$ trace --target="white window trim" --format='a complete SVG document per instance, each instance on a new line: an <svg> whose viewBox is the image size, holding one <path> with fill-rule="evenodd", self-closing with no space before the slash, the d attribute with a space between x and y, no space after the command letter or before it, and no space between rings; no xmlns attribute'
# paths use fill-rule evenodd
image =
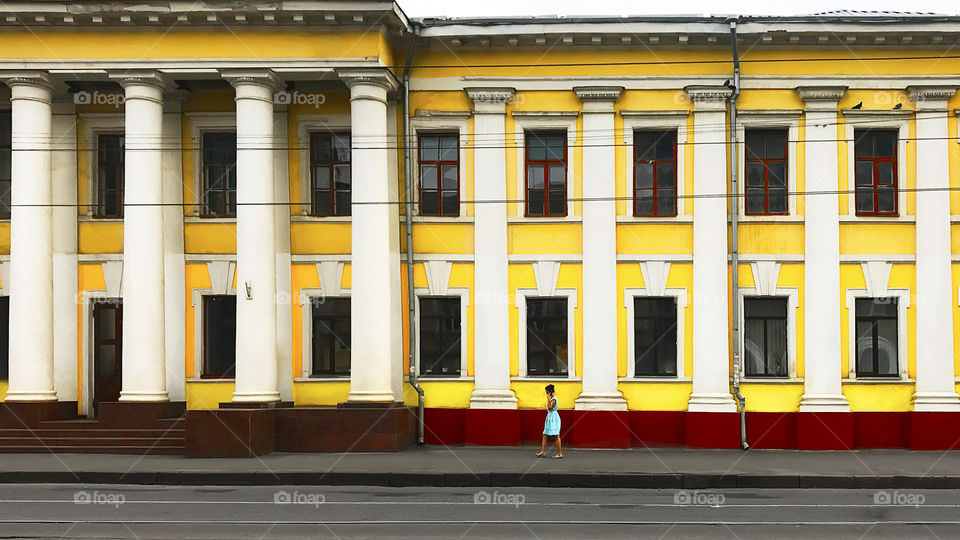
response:
<svg viewBox="0 0 960 540"><path fill-rule="evenodd" d="M688 111L664 111L660 112L632 111L620 111L624 122L623 131L623 140L626 151L626 173L622 181L627 202L626 214L617 217L620 222L664 222L668 221L691 222L692 216L684 215L685 203L685 161L686 143L688 138L687 123ZM676 172L677 190L677 216L660 217L656 216L634 216L633 207L634 188L633 184L635 155L634 144L635 132L644 130L676 130L677 158Z"/></svg>
<svg viewBox="0 0 960 540"><path fill-rule="evenodd" d="M517 191L516 218L525 222L540 221L552 222L573 221L573 222L582 220L574 211L575 207L574 202L576 191L575 176L574 172L579 164L576 157L575 146L578 141L577 136L576 123L579 113L575 111L552 112L516 111L512 114L514 121L514 142L516 147L517 165ZM544 130L567 131L567 215L562 217L541 216L525 217L525 194L525 134L527 130L535 131Z"/></svg>
<svg viewBox="0 0 960 540"><path fill-rule="evenodd" d="M224 293L215 291L211 288L196 288L192 289L191 304L194 310L194 377L187 382L200 381L209 381L210 379L203 379L203 352L204 341L203 337L204 333L203 322L204 318L203 297L208 296L221 296L225 295L236 296L237 289L231 286L228 292ZM234 381L234 378L217 378L216 381Z"/></svg>
<svg viewBox="0 0 960 540"><path fill-rule="evenodd" d="M739 111L738 116L737 150L738 154L738 191L744 196L737 208L740 222L802 222L803 218L797 211L797 154L796 149L799 138L799 114L757 112L752 114L748 111ZM746 215L746 162L745 135L747 130L758 129L783 129L787 128L787 207L788 213L784 215Z"/></svg>
<svg viewBox="0 0 960 540"><path fill-rule="evenodd" d="M898 299L897 332L898 336L898 365L899 379L883 378L882 380L898 381L908 379L907 328L907 310L910 304L910 288L887 288L885 297L894 297ZM847 288L846 293L846 306L848 310L848 329L849 379L858 380L881 380L870 378L857 378L856 371L856 326L855 299L860 298L875 298L867 289Z"/></svg>
<svg viewBox="0 0 960 540"><path fill-rule="evenodd" d="M312 300L316 298L351 298L351 288L340 288L338 294L332 295L320 288L301 288L299 301L302 311L301 337L302 341L302 368L300 376L295 379L299 381L313 381L324 380L349 381L349 375L343 376L332 376L328 375L318 376L312 376L312 363L313 359L312 340L313 321L312 312Z"/></svg>
<svg viewBox="0 0 960 540"><path fill-rule="evenodd" d="M204 205L202 183L203 170L202 149L202 135L209 132L236 131L236 114L232 112L221 112L219 113L184 113L190 124L190 133L193 146L193 161L194 165L193 184L194 201L190 213L186 218L188 222L214 223L219 222L235 222L237 218L201 218L201 209Z"/></svg>
<svg viewBox="0 0 960 540"><path fill-rule="evenodd" d="M640 288L624 288L624 302L627 312L627 379L636 379L635 366L635 313L634 298L639 297L650 298L671 297L675 300L677 325L676 334L677 341L676 350L676 376L657 376L643 375L642 379L653 380L664 380L671 381L685 378L685 312L687 305L687 288L665 288L662 295L650 295L645 287Z"/></svg>
<svg viewBox="0 0 960 540"><path fill-rule="evenodd" d="M94 218L94 209L99 205L98 194L98 188L99 172L97 168L98 160L98 150L99 136L105 134L114 134L125 135L125 119L123 113L86 113L80 115L80 121L83 125L83 135L87 148L87 163L86 172L88 180L86 188L89 206L81 210L80 220L92 220L106 222L115 221L122 222L123 218Z"/></svg>
<svg viewBox="0 0 960 540"><path fill-rule="evenodd" d="M844 120L845 138L847 146L848 196L848 215L840 217L840 221L880 221L885 222L896 221L909 222L914 221L913 216L907 216L906 194L905 190L907 174L906 166L907 142L909 135L909 113L893 115L889 114L862 114L858 113L852 114L848 111L844 111ZM856 128L867 129L898 129L897 156L897 185L898 191L897 198L898 216L856 216L855 187L855 132Z"/></svg>
<svg viewBox="0 0 960 540"><path fill-rule="evenodd" d="M431 294L430 289L417 287L414 291L417 301L415 305L415 329L417 338L416 342L415 361L416 374L419 379L444 381L455 380L460 380L467 377L468 337L468 308L470 300L470 289L465 287L448 287L445 294ZM459 297L460 301L461 332L460 343L460 377L449 377L420 374L420 354L421 334L420 311L420 301L422 297L434 298L445 297Z"/></svg>
<svg viewBox="0 0 960 540"><path fill-rule="evenodd" d="M519 378L538 380L543 379L550 379L550 376L530 376L527 372L527 323L526 318L527 312L526 301L528 297L537 298L556 298L565 297L567 301L567 308L568 326L567 330L568 364L568 379L576 379L577 375L575 357L576 359L575 312L577 305L577 288L556 288L552 295L542 297L537 288L516 288L515 293L515 307L518 311L518 321L519 331L518 335L519 353Z"/></svg>
<svg viewBox="0 0 960 540"><path fill-rule="evenodd" d="M302 115L297 117L297 137L299 144L300 173L299 177L301 210L298 219L304 221L351 222L351 216L314 216L310 215L312 204L311 175L310 165L311 139L312 133L321 133L325 132L338 133L350 133L351 129L350 115Z"/></svg>
<svg viewBox="0 0 960 540"><path fill-rule="evenodd" d="M758 287L739 287L739 306L740 344L741 350L740 375L745 382L764 382L772 379L783 381L797 381L797 322L796 313L799 306L799 298L798 287L778 287L767 295L763 295ZM786 377L747 377L745 367L745 321L744 298L776 298L787 298L787 350L788 372Z"/></svg>
<svg viewBox="0 0 960 540"><path fill-rule="evenodd" d="M465 111L460 114L449 114L434 116L425 115L411 117L411 128L412 136L409 143L412 153L413 188L414 222L472 222L474 218L467 216L468 204L464 202L467 198L466 188L467 184L466 149L469 142L468 127L469 113ZM433 216L421 216L419 205L420 178L419 153L419 137L421 133L444 132L451 132L456 131L459 135L458 169L459 173L459 216L455 217Z"/></svg>

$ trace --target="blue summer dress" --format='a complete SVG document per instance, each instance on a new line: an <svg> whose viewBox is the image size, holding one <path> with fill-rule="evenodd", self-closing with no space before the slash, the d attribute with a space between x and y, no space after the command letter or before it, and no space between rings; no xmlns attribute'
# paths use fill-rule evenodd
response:
<svg viewBox="0 0 960 540"><path fill-rule="evenodd" d="M553 406L548 409L545 421L543 435L554 436L559 435L561 424L560 416L557 411L558 405L556 398L552 398L553 402Z"/></svg>

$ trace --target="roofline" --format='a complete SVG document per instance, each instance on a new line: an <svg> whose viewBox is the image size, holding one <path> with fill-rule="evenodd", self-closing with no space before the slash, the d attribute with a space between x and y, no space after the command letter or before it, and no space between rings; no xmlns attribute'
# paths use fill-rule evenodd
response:
<svg viewBox="0 0 960 540"><path fill-rule="evenodd" d="M803 15L793 16L716 14L718 15L654 15L632 16L532 16L510 17L423 17L409 19L413 25L423 28L454 26L477 27L502 26L549 25L659 23L702 24L727 24L731 21L743 23L856 24L927 23L960 22L960 15L926 14L835 15Z"/></svg>

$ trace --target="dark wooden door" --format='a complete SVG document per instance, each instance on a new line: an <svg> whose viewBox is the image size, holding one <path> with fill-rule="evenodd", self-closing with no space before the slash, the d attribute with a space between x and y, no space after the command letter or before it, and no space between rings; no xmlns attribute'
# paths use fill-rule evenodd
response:
<svg viewBox="0 0 960 540"><path fill-rule="evenodd" d="M119 401L122 384L122 304L117 300L116 302L96 304L94 308L94 379L93 406L95 415L99 402Z"/></svg>

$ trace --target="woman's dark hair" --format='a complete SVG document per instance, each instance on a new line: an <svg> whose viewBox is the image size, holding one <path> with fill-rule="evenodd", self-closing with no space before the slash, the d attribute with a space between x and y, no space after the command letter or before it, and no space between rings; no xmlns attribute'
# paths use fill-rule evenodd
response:
<svg viewBox="0 0 960 540"><path fill-rule="evenodd" d="M545 390L551 394L552 394L555 392L555 388L553 384L548 384L547 386L546 384Z"/></svg>

